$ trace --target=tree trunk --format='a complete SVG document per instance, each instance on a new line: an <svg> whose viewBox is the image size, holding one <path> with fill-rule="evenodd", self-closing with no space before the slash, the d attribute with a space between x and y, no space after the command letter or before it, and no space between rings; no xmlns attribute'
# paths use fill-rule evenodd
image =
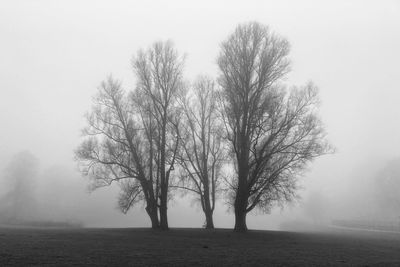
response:
<svg viewBox="0 0 400 267"><path fill-rule="evenodd" d="M150 211L147 211L149 216L151 220L152 228L153 229L159 229L160 227L160 225L158 217L157 210L153 211L154 210ZM145 209L147 210L147 208Z"/></svg>
<svg viewBox="0 0 400 267"><path fill-rule="evenodd" d="M153 216L153 214L151 217L152 229L159 229L160 227L158 219L158 216L157 215Z"/></svg>
<svg viewBox="0 0 400 267"><path fill-rule="evenodd" d="M205 211L206 220L206 224L205 228L208 229L214 229L213 216L211 210L207 210L209 211Z"/></svg>
<svg viewBox="0 0 400 267"><path fill-rule="evenodd" d="M166 147L166 122L167 118L166 111L164 108L164 114L161 131L161 136L160 159L160 176L161 180L160 197L160 226L161 230L168 230L167 208L168 196L168 181L166 175L166 169L165 171L166 165L165 153Z"/></svg>
<svg viewBox="0 0 400 267"><path fill-rule="evenodd" d="M160 206L160 226L161 230L168 230L167 208L168 194L168 187L164 184L162 182L161 187L161 194L160 199L161 197Z"/></svg>
<svg viewBox="0 0 400 267"><path fill-rule="evenodd" d="M234 230L237 232L246 232L247 230L246 220L248 199L249 194L248 191L248 184L247 182L249 170L249 152L250 154L249 145L249 137L245 133L245 123L247 120L247 111L248 107L245 105L245 111L243 120L241 133L239 139L240 153L237 157L238 163L238 187L236 192L236 196L234 205L235 211L235 225Z"/></svg>
<svg viewBox="0 0 400 267"><path fill-rule="evenodd" d="M167 217L167 207L165 207L161 206L160 209L160 229L163 230L167 230L169 229Z"/></svg>
<svg viewBox="0 0 400 267"><path fill-rule="evenodd" d="M203 210L205 214L206 220L206 229L214 229L213 218L213 212L211 207L209 190L208 183L205 183L204 186L204 205Z"/></svg>
<svg viewBox="0 0 400 267"><path fill-rule="evenodd" d="M156 203L148 203L145 209L150 218L152 226L152 229L159 229L160 227L160 225L158 217L157 208L155 204Z"/></svg>
<svg viewBox="0 0 400 267"><path fill-rule="evenodd" d="M235 211L235 224L234 231L239 232L246 232L247 230L246 220L247 210L246 212L247 204L247 196L244 189L239 187L237 193L234 205Z"/></svg>
<svg viewBox="0 0 400 267"><path fill-rule="evenodd" d="M239 210L235 210L235 224L234 231L237 232L245 232L249 229L247 229L246 221L246 217L247 213L245 211Z"/></svg>

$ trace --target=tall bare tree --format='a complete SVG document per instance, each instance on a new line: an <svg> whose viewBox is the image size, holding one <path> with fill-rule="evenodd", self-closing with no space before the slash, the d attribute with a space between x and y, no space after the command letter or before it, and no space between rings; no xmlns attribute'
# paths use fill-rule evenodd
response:
<svg viewBox="0 0 400 267"><path fill-rule="evenodd" d="M169 195L169 185L178 150L179 140L177 133L180 118L177 109L177 95L183 86L182 79L183 59L174 48L171 42L157 42L146 51L140 50L132 60L132 64L137 83L136 89L128 95L122 88L119 82L110 78L99 87L99 92L95 98L92 112L87 116L88 126L84 131L87 138L76 151L76 157L81 163L83 174L89 174L93 179L93 189L103 186L107 186L116 181L121 187L121 191L118 204L123 212L127 212L132 205L143 199L146 203L146 210L151 220L153 228L168 229L167 206Z"/></svg>
<svg viewBox="0 0 400 267"><path fill-rule="evenodd" d="M92 111L86 115L88 126L82 131L86 138L75 152L76 158L80 162L81 171L92 179L91 190L117 182L121 188L118 204L121 210L125 213L136 203L142 200L146 202L146 211L150 218L153 229L159 228L158 209L158 183L154 182L152 163L154 159L149 151L153 151L152 140L144 129L145 122L135 108L133 94L129 98L119 82L109 77L107 81L104 81L98 89L98 93L94 98Z"/></svg>
<svg viewBox="0 0 400 267"><path fill-rule="evenodd" d="M224 151L221 141L223 125L218 117L217 110L217 98L214 81L210 78L203 76L198 79L194 85L191 93L187 98L182 101L182 108L183 116L179 134L181 138L181 149L179 154L178 161L183 170L179 187L194 193L197 195L206 219L205 227L208 229L214 229L213 216L221 171L222 164L224 159Z"/></svg>
<svg viewBox="0 0 400 267"><path fill-rule="evenodd" d="M265 211L269 210L276 202L290 201L295 194L297 177L306 167L311 160L323 154L330 149L324 138L324 130L316 114L316 107L318 103L317 88L311 83L300 89L294 88L287 90L282 86L282 79L289 70L289 61L287 57L289 50L289 45L286 40L270 32L267 27L254 22L238 26L234 32L222 43L218 63L220 71L219 81L222 88L221 97L221 102L228 140L230 144L236 175L231 184L232 194L232 202L235 212L235 231L247 231L246 218L247 213L257 207Z"/></svg>
<svg viewBox="0 0 400 267"><path fill-rule="evenodd" d="M155 163L157 172L156 176L159 193L160 227L168 230L167 209L171 173L174 169L174 166L179 145L179 138L177 134L180 118L178 110L177 101L178 96L183 87L182 76L184 58L180 56L173 46L171 42L157 42L151 48L146 51L139 51L136 56L132 59L132 65L137 78L137 85L136 92L143 97L137 99L136 103L145 119L144 127L149 135L149 139L156 148L155 152L150 151Z"/></svg>

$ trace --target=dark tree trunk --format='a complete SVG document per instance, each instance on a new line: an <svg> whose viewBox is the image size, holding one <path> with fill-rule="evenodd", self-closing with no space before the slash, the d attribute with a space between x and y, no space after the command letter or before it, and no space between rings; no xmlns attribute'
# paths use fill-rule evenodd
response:
<svg viewBox="0 0 400 267"><path fill-rule="evenodd" d="M249 146L249 136L245 134L245 127L247 120L247 114L248 106L244 106L244 117L242 121L242 125L238 141L239 145L240 152L237 156L238 166L238 187L236 192L236 196L234 205L235 213L235 225L234 230L237 232L246 232L247 230L246 220L248 200L248 186L249 162L249 155L250 151Z"/></svg>
<svg viewBox="0 0 400 267"><path fill-rule="evenodd" d="M247 229L246 221L246 217L247 213L245 211L239 210L235 211L235 224L234 231L237 232L245 232L249 229Z"/></svg>
<svg viewBox="0 0 400 267"><path fill-rule="evenodd" d="M160 226L157 214L156 215L152 215L150 216L151 218L152 229L159 229L160 227Z"/></svg>
<svg viewBox="0 0 400 267"><path fill-rule="evenodd" d="M246 220L247 210L246 212L247 204L247 200L248 202L247 195L244 187L239 185L234 205L235 211L235 225L234 230L237 232L246 232L247 230Z"/></svg>
<svg viewBox="0 0 400 267"><path fill-rule="evenodd" d="M208 183L205 183L204 186L204 205L203 210L205 214L206 220L206 229L214 229L213 216L213 212L211 206L209 190Z"/></svg>
<svg viewBox="0 0 400 267"><path fill-rule="evenodd" d="M158 209L156 200L154 196L154 193L151 180L149 181L142 180L141 183L144 193L145 199L147 204L145 209L151 221L152 227L152 229L158 229L160 225L158 217Z"/></svg>
<svg viewBox="0 0 400 267"><path fill-rule="evenodd" d="M164 119L161 131L162 137L161 135L160 162L160 174L161 178L160 199L160 226L161 230L168 230L167 208L168 196L168 180L167 180L165 167L166 167L165 161L166 161L165 157L166 139L166 112L164 109Z"/></svg>
<svg viewBox="0 0 400 267"><path fill-rule="evenodd" d="M209 211L205 211L206 221L206 223L205 228L208 229L214 229L213 216L212 212L211 211L210 209Z"/></svg>
<svg viewBox="0 0 400 267"><path fill-rule="evenodd" d="M161 205L160 210L160 229L163 230L167 230L169 229L167 217L167 206L165 205Z"/></svg>
<svg viewBox="0 0 400 267"><path fill-rule="evenodd" d="M159 229L160 227L159 219L158 217L157 206L155 202L151 201L147 204L147 205L145 209L150 218L152 226L152 229Z"/></svg>
<svg viewBox="0 0 400 267"><path fill-rule="evenodd" d="M167 204L168 198L167 200L168 194L168 189L166 185L165 184L161 184L160 209L160 226L161 230L168 230L167 208Z"/></svg>
<svg viewBox="0 0 400 267"><path fill-rule="evenodd" d="M151 220L152 228L153 229L159 229L160 227L159 219L158 218L157 209L153 210L154 209L148 209L148 207L146 207L146 210Z"/></svg>

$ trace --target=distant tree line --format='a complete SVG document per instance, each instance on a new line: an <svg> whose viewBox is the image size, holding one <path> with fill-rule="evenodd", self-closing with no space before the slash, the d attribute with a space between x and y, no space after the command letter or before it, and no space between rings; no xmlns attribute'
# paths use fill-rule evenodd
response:
<svg viewBox="0 0 400 267"><path fill-rule="evenodd" d="M110 76L99 86L97 95L93 99L93 107L87 115L87 126L83 131L85 138L75 153L82 172L90 177L92 190L117 182L121 189L118 201L121 211L125 213L138 202L143 202L154 229L168 229L167 207L176 190L184 190L196 196L205 215L207 228L214 228L213 214L217 197L221 195L227 198L235 211L235 231L247 231L246 214L256 208L267 212L275 205L290 201L296 196L297 179L313 159L330 151L323 127L317 115L318 95L316 86L310 83L302 87L286 88L284 79L290 68L288 42L259 23L254 22L241 25L222 43L217 61L219 71L217 79L201 75L193 84L183 78L184 57L180 55L171 42L156 42L146 50L139 50L131 62L137 86L129 92L124 89L119 81Z"/></svg>

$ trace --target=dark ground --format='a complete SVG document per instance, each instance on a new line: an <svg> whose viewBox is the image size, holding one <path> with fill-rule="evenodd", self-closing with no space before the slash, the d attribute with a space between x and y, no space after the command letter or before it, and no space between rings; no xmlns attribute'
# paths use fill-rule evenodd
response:
<svg viewBox="0 0 400 267"><path fill-rule="evenodd" d="M305 233L262 231L251 231L245 234L241 233L235 233L230 230L221 230L209 231L201 229L173 229L167 232L154 231L147 229L76 229L0 228L0 266L80 266L84 265L99 266L242 266L333 266L337 265L360 266L400 266L400 234L359 231L332 230L328 233Z"/></svg>

